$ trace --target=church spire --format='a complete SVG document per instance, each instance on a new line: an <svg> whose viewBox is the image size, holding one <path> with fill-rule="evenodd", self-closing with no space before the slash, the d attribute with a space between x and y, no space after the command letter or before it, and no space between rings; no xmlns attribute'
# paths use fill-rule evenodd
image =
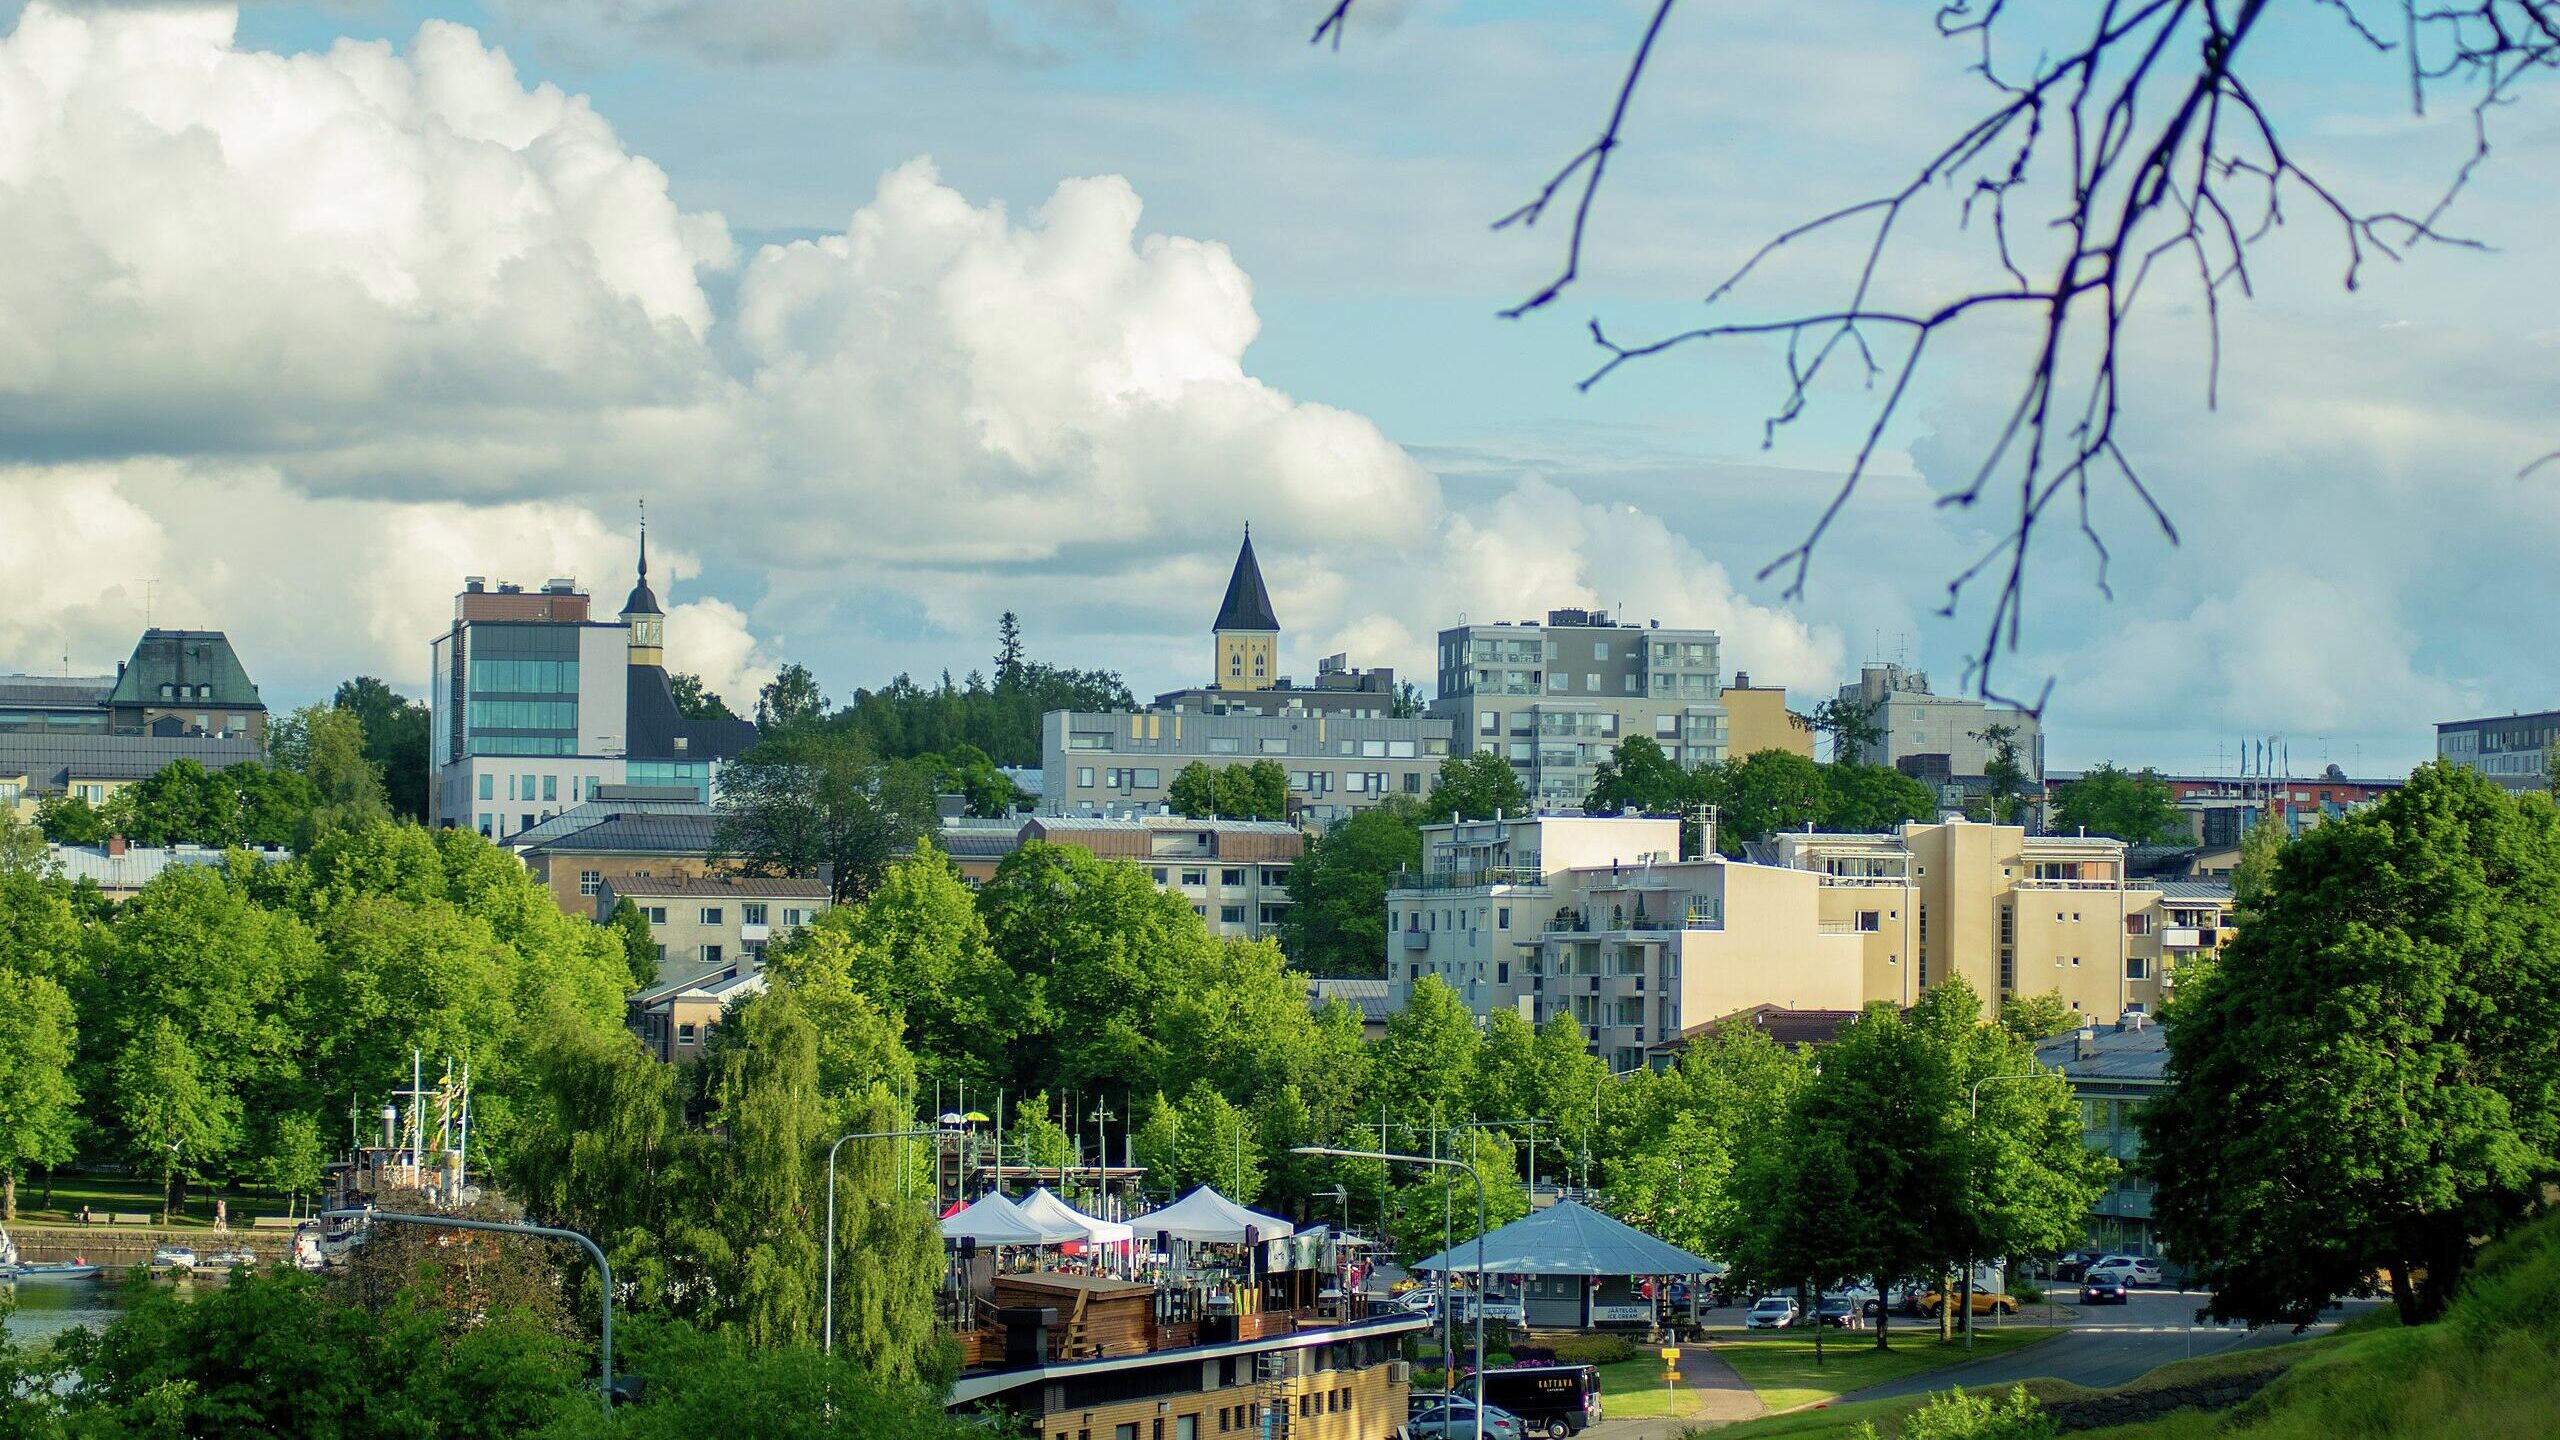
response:
<svg viewBox="0 0 2560 1440"><path fill-rule="evenodd" d="M1280 628L1253 548L1248 524L1220 609L1213 624L1216 656L1213 685L1224 690L1259 690L1271 687L1277 676L1277 637Z"/></svg>
<svg viewBox="0 0 2560 1440"><path fill-rule="evenodd" d="M644 509L641 523L636 583L625 602L620 617L627 630L627 663L635 667L664 667L664 613L649 583L646 552L646 523Z"/></svg>

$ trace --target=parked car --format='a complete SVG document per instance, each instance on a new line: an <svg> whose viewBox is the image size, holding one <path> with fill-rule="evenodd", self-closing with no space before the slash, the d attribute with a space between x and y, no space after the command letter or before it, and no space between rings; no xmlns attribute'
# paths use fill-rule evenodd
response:
<svg viewBox="0 0 2560 1440"><path fill-rule="evenodd" d="M2104 1277L2085 1279L2080 1290L2081 1303L2088 1305L2111 1304L2122 1305L2128 1303L2128 1290L2120 1280Z"/></svg>
<svg viewBox="0 0 2560 1440"><path fill-rule="evenodd" d="M1603 1418L1599 1376L1592 1365L1534 1364L1492 1368L1460 1381L1460 1393L1467 1399L1483 1398L1494 1407L1517 1415L1533 1434L1563 1440Z"/></svg>
<svg viewBox="0 0 2560 1440"><path fill-rule="evenodd" d="M1474 1440L1476 1429L1476 1405L1471 1400L1433 1395L1414 1395L1410 1401L1407 1431L1412 1440ZM1484 1406L1483 1435L1501 1440L1527 1440L1529 1432L1523 1420L1498 1406Z"/></svg>
<svg viewBox="0 0 2560 1440"><path fill-rule="evenodd" d="M1437 1315L1440 1296L1436 1289L1417 1289L1405 1292L1392 1298L1389 1304L1396 1308L1414 1314Z"/></svg>
<svg viewBox="0 0 2560 1440"><path fill-rule="evenodd" d="M1795 1323L1798 1317L1798 1306L1792 1297L1781 1295L1768 1295L1756 1301L1745 1316L1744 1324L1746 1329L1770 1329L1785 1328Z"/></svg>
<svg viewBox="0 0 2560 1440"><path fill-rule="evenodd" d="M1823 1295L1816 1304L1814 1319L1821 1325L1836 1328L1848 1328L1853 1315L1858 1313L1858 1302L1845 1294L1836 1293Z"/></svg>
<svg viewBox="0 0 2560 1440"><path fill-rule="evenodd" d="M2087 1252L2073 1251L2060 1256L2051 1266L2052 1278L2061 1281L2077 1281L2083 1279L2089 1266L2096 1257Z"/></svg>
<svg viewBox="0 0 2560 1440"><path fill-rule="evenodd" d="M2105 1257L2088 1268L2083 1279L2105 1277L2130 1286L2156 1286L2163 1283L2163 1273L2157 1260L2142 1257L2117 1255Z"/></svg>
<svg viewBox="0 0 2560 1440"><path fill-rule="evenodd" d="M2019 1310L2019 1302L2007 1293L1991 1290L1977 1283L1970 1287L1969 1306L1972 1314L1983 1315L1995 1313L2014 1314ZM1946 1303L1939 1291L1934 1287L1921 1297L1918 1313L1925 1318L1937 1318Z"/></svg>
<svg viewBox="0 0 2560 1440"><path fill-rule="evenodd" d="M1487 1321L1503 1321L1515 1324L1525 1323L1525 1307L1521 1301L1498 1294L1480 1297L1473 1291L1456 1291L1451 1295L1451 1305L1455 1317L1462 1322L1471 1321L1480 1305Z"/></svg>

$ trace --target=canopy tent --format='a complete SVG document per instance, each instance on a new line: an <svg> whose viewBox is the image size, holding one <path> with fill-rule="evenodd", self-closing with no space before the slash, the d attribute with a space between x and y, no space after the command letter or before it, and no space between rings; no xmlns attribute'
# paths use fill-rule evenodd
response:
<svg viewBox="0 0 2560 1440"><path fill-rule="evenodd" d="M1168 1235L1175 1239L1197 1243L1242 1244L1250 1228L1262 1242L1293 1235L1295 1227L1285 1219L1245 1209L1204 1184L1172 1205L1134 1218L1129 1225L1140 1236Z"/></svg>
<svg viewBox="0 0 2560 1440"><path fill-rule="evenodd" d="M1014 1205L1026 1221L1056 1240L1104 1245L1126 1243L1134 1237L1131 1225L1091 1217L1068 1205L1043 1185Z"/></svg>
<svg viewBox="0 0 2560 1440"><path fill-rule="evenodd" d="M1703 1276L1723 1273L1723 1265L1688 1253L1578 1203L1566 1201L1488 1232L1482 1239L1482 1269L1485 1274L1528 1276ZM1478 1267L1478 1243L1472 1239L1411 1266L1416 1271L1473 1273Z"/></svg>
<svg viewBox="0 0 2560 1440"><path fill-rule="evenodd" d="M1001 1194L991 1191L987 1195L941 1220L940 1229L946 1244L968 1240L981 1247L1009 1245L1043 1245L1055 1243L1043 1230L1029 1221Z"/></svg>

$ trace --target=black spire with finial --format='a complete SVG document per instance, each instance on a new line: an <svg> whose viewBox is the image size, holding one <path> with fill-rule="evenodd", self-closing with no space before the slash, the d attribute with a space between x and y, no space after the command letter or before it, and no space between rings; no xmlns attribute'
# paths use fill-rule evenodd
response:
<svg viewBox="0 0 2560 1440"><path fill-rule="evenodd" d="M622 615L663 615L662 610L649 584L646 551L645 499L641 505L637 583L627 599L622 611Z"/></svg>
<svg viewBox="0 0 2560 1440"><path fill-rule="evenodd" d="M1213 632L1238 631L1276 632L1280 629L1251 543L1250 528L1247 523L1243 541L1220 609L1213 625Z"/></svg>

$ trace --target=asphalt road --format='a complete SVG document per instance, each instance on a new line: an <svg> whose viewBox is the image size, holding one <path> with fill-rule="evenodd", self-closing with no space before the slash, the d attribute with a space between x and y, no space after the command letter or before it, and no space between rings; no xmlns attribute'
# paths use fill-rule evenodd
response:
<svg viewBox="0 0 2560 1440"><path fill-rule="evenodd" d="M2124 1307L2058 1307L2049 1320L2044 1306L2029 1306L2013 1323L2064 1325L2066 1333L2025 1349L1872 1387L1841 1397L1845 1401L1891 1398L1962 1386L1973 1390L2034 1378L2056 1378L2096 1389L2125 1384L2161 1365L2183 1359L2282 1343L2299 1337L2288 1327L2268 1327L2252 1332L2241 1326L2190 1322L2205 1298L2202 1292L2136 1291ZM2316 1334L2374 1307L2377 1301L2354 1301L2332 1310L2333 1320L2306 1333Z"/></svg>

